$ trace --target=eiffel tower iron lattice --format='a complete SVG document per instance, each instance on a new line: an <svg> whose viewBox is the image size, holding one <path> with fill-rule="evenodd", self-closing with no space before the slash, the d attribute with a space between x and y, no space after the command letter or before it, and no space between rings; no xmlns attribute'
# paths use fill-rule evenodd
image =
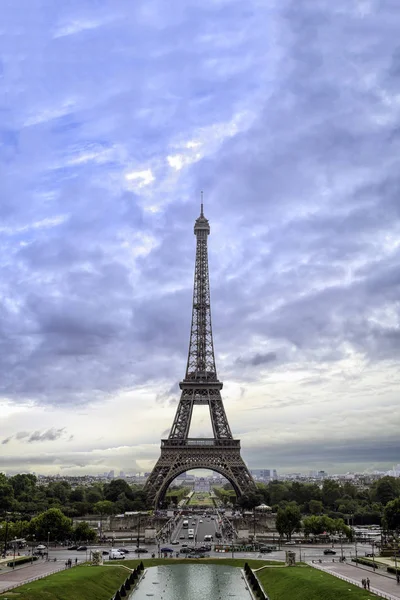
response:
<svg viewBox="0 0 400 600"><path fill-rule="evenodd" d="M198 468L212 470L227 478L232 485L238 497L250 491L256 491L256 485L240 454L240 440L233 439L223 404L221 394L223 383L218 380L215 363L211 318L207 239L210 232L209 221L204 217L202 201L200 215L195 222L194 231L197 240L192 315L189 349L185 378L180 382L181 396L171 430L168 439L161 440L161 454L147 481L144 489L150 502L157 506L161 503L170 484L178 475L188 470ZM213 434L213 438L189 438L189 432L194 405L208 405L209 409Z"/></svg>

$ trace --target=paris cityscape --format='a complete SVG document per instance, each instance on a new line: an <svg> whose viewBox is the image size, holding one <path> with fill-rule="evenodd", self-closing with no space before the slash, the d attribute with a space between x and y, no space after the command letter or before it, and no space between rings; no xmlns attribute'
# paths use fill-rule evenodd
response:
<svg viewBox="0 0 400 600"><path fill-rule="evenodd" d="M399 311L400 205L398 197L399 49L400 4L393 1L234 0L117 2L17 0L4 3L0 39L0 76L4 91L0 113L1 224L0 385L0 599L41 600L205 600L293 600L400 599L400 498Z"/></svg>

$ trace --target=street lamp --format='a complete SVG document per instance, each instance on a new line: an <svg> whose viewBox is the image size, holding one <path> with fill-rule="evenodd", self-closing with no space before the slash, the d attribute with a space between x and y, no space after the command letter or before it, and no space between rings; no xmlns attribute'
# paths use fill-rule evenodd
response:
<svg viewBox="0 0 400 600"><path fill-rule="evenodd" d="M4 551L3 556L6 557L7 550L7 546L8 530L8 518L6 514L6 519L5 534Z"/></svg>
<svg viewBox="0 0 400 600"><path fill-rule="evenodd" d="M16 545L16 539L18 538L14 537L13 550L13 571L15 568L15 561Z"/></svg>
<svg viewBox="0 0 400 600"><path fill-rule="evenodd" d="M140 556L140 511L138 514L138 519L137 536L137 552L139 558Z"/></svg>
<svg viewBox="0 0 400 600"><path fill-rule="evenodd" d="M373 539L372 542L372 550L373 566L373 570L375 573L375 562L374 545L375 543Z"/></svg>
<svg viewBox="0 0 400 600"><path fill-rule="evenodd" d="M341 549L341 560L343 563L343 547L342 536L342 532L339 533L339 534Z"/></svg>
<svg viewBox="0 0 400 600"><path fill-rule="evenodd" d="M47 539L47 561L51 560L49 558L49 543L50 533L48 530L47 534L48 532Z"/></svg>

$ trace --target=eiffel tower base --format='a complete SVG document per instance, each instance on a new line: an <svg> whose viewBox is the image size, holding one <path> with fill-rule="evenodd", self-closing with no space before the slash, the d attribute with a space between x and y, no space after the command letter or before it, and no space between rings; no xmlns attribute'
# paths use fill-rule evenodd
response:
<svg viewBox="0 0 400 600"><path fill-rule="evenodd" d="M163 501L168 487L177 476L192 469L207 469L219 473L229 481L238 497L251 491L257 491L255 483L240 454L240 441L231 439L192 439L181 440L161 440L161 454L146 483L144 490L147 494L148 502L157 508Z"/></svg>

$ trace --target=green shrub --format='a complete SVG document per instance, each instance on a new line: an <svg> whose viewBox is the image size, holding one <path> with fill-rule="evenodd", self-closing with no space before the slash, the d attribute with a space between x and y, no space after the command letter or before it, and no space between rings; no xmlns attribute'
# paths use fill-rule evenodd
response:
<svg viewBox="0 0 400 600"><path fill-rule="evenodd" d="M12 567L15 561L16 566L17 565L19 565L34 561L35 561L39 558L36 556L32 556L34 557L28 556L25 556L21 557L17 557L11 561L7 563L8 568L9 567Z"/></svg>
<svg viewBox="0 0 400 600"><path fill-rule="evenodd" d="M356 563L371 567L375 567L375 569L378 569L381 565L377 563L370 559L361 557L356 558L351 558L352 562L356 562Z"/></svg>

